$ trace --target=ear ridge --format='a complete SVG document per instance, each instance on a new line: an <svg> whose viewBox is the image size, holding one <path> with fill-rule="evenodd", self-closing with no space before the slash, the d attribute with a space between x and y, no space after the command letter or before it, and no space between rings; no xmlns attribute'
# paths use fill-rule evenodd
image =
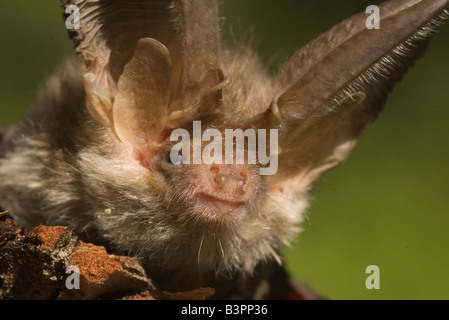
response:
<svg viewBox="0 0 449 320"><path fill-rule="evenodd" d="M312 136L322 136L327 135L329 131L334 131L338 130L342 123L349 118L350 115L366 101L366 93L361 91L349 94L340 100L324 106L316 110L297 127L291 131L290 135L283 140L283 151L288 152L297 150L298 141L306 139Z"/></svg>
<svg viewBox="0 0 449 320"><path fill-rule="evenodd" d="M169 0L111 0L107 1L101 0L61 0L61 5L66 9L70 6L76 6L79 10L79 18L80 28L69 29L69 35L75 46L78 55L83 58L86 63L87 67L100 55L106 52L101 48L106 48L108 55L101 58L108 60L110 73L116 82L122 72L125 65L132 57L138 40L147 37L155 39L165 45L174 57L182 51L177 35L178 31L175 25L176 15L171 8L175 1Z"/></svg>
<svg viewBox="0 0 449 320"><path fill-rule="evenodd" d="M277 174L270 179L281 180L281 184L273 183L275 189L283 188L282 193L293 193L306 188L311 184L323 173L345 160L356 143L356 137L362 128L353 126L354 118L359 116L356 111L366 100L366 94L362 92L356 92L329 106L323 107L327 110L318 110L298 127L291 132L290 136L283 141L279 158L279 169Z"/></svg>
<svg viewBox="0 0 449 320"><path fill-rule="evenodd" d="M138 149L144 149L157 142L158 138L165 127L166 123L170 93L171 75L171 63L169 53L166 47L154 39L148 38L144 38L139 40L133 57L125 67L123 72L119 79L117 86L117 94L114 101L113 108L113 120L115 131L121 142L129 143Z"/></svg>
<svg viewBox="0 0 449 320"><path fill-rule="evenodd" d="M295 126L304 119L317 108L354 85L365 91L374 92L370 86L374 84L379 95L388 93L416 59L423 54L431 37L435 34L442 20L448 17L443 10L449 0L426 0L418 1L392 0L380 5L381 17L381 30L367 30L366 25L367 14L362 13L344 21L302 49L296 52L290 60L283 66L273 82L271 89L274 93L272 108L285 124ZM383 86L375 86L379 83Z"/></svg>
<svg viewBox="0 0 449 320"><path fill-rule="evenodd" d="M317 43L308 46L307 50L295 54L300 61L292 60L283 67L280 75L271 88L277 87L278 91L264 120L271 127L280 128L279 143L282 152L276 179L286 178L296 185L288 188L296 191L314 181L323 172L344 161L364 128L375 120L382 108L388 94L416 59L422 55L429 41L448 14L444 9L449 0L429 0L415 1L393 0L383 4L380 12L384 12L380 30L368 30L365 26L366 15L359 14L335 27L329 33L317 38L324 43ZM303 60L305 52L310 53L321 48L322 52L317 53L316 61ZM346 118L348 110L352 110L347 120L341 122L335 114L343 112ZM285 74L296 75L296 79L288 79ZM333 37L332 32L336 32L334 41L330 41ZM280 84L286 84L285 88L279 89ZM344 108L345 105L351 105L353 109ZM340 33L347 31L352 33L344 35ZM302 70L288 70L289 67Z"/></svg>
<svg viewBox="0 0 449 320"><path fill-rule="evenodd" d="M214 114L221 105L222 88L230 79L221 61L221 54L218 15L218 6L215 0L62 0L61 3L64 8L74 5L79 8L80 28L69 30L69 34L75 45L77 54L85 60L88 71L85 77L88 110L97 121L107 129L115 140L133 140L133 144L143 145L142 134L132 139L131 131L123 125L114 125L118 114L129 116L142 108L126 111L123 103L119 111L113 111L117 84L126 66L133 57L138 41L145 38L151 38L165 46L171 60L169 102L163 105L168 109L168 119L161 120L174 126L179 126L200 115ZM163 115L158 106L154 114ZM155 110L148 109L149 114ZM154 88L148 88L154 93ZM143 127L135 124L131 126Z"/></svg>
<svg viewBox="0 0 449 320"><path fill-rule="evenodd" d="M173 119L178 118L192 118L200 114L214 112L219 106L221 99L222 89L230 80L229 75L221 60L221 41L218 17L218 6L216 1L206 0L198 0L194 1L184 0L180 0L176 2L176 10L179 16L178 21L178 29L182 30L183 42L184 63L182 69L180 85L177 89L170 109ZM189 101L190 105L186 105L184 101Z"/></svg>

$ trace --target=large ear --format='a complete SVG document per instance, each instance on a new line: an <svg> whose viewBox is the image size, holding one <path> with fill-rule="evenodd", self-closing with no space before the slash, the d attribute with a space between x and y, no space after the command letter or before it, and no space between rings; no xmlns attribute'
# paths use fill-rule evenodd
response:
<svg viewBox="0 0 449 320"><path fill-rule="evenodd" d="M80 29L73 28L69 32L78 53L86 63L87 71L84 77L86 93L86 106L93 117L106 129L117 144L130 145L139 152L151 149L159 144L164 129L179 126L180 122L195 117L206 104L213 113L220 100L221 88L226 81L226 73L221 64L217 4L210 0L146 0L61 0L67 17L73 10L79 10Z"/></svg>
<svg viewBox="0 0 449 320"><path fill-rule="evenodd" d="M281 68L270 89L273 95L272 103L264 118L270 126L280 128L279 145L280 149L278 174L270 177L274 191L286 194L304 190L324 172L344 161L354 146L360 133L366 126L374 121L384 105L387 95L415 60L423 54L430 38L434 35L442 20L448 16L447 12L443 11L449 0L391 0L380 5L380 30L368 29L365 23L370 14L361 13L341 23L297 52Z"/></svg>

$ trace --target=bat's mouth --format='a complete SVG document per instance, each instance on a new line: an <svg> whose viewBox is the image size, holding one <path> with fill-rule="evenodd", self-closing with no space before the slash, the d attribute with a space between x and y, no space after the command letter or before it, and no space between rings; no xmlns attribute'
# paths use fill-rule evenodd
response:
<svg viewBox="0 0 449 320"><path fill-rule="evenodd" d="M197 199L203 210L200 214L202 219L206 220L206 222L210 222L224 224L231 224L241 219L245 215L246 211L246 207L244 202L225 200L217 197L202 193L197 195Z"/></svg>

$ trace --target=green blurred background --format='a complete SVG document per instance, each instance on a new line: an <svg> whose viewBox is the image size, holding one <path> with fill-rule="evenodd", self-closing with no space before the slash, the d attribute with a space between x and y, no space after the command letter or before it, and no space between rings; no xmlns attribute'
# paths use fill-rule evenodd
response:
<svg viewBox="0 0 449 320"><path fill-rule="evenodd" d="M322 178L315 193L301 233L290 247L285 249L287 266L298 279L326 297L334 299L449 299L449 218L448 211L449 189L449 150L448 139L449 117L449 23L432 42L427 53L395 88L378 122L364 133L357 147L345 163ZM33 102L44 80L55 71L64 59L74 54L68 38L58 1L13 0L0 2L0 125L17 122ZM343 19L381 1L343 0L301 1L295 0L225 0L220 2L222 28L226 39L250 39L262 60L273 72L298 48ZM367 290L365 286L365 267L373 264L380 267L380 290Z"/></svg>

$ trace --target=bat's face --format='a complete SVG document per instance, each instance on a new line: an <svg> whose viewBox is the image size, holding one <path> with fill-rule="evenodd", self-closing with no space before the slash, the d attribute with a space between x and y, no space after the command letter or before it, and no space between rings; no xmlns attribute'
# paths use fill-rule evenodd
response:
<svg viewBox="0 0 449 320"><path fill-rule="evenodd" d="M267 135L267 130L251 128L232 128L223 118L220 122L215 119L212 126L203 125L208 121L193 121L193 128L179 128L168 131L161 145L153 149L151 157L145 157L143 154L137 157L140 166L146 168L149 172L149 182L160 191L169 211L175 214L179 219L188 223L203 225L205 229L216 230L223 228L235 228L235 224L251 219L258 219L265 216L265 212L274 206L265 203L269 183L265 176L276 174L278 161L277 157L278 151L277 130L271 130Z"/></svg>
<svg viewBox="0 0 449 320"><path fill-rule="evenodd" d="M247 164L204 164L178 165L172 163L169 152L166 158L161 161L161 172L164 178L166 191L164 197L170 212L177 212L181 219L187 221L191 219L193 223L204 224L206 228L216 228L228 226L241 221L249 216L254 215L254 211L260 201L263 194L263 183L256 166Z"/></svg>

